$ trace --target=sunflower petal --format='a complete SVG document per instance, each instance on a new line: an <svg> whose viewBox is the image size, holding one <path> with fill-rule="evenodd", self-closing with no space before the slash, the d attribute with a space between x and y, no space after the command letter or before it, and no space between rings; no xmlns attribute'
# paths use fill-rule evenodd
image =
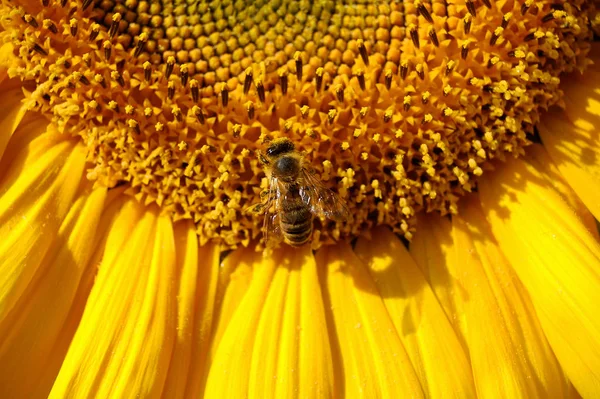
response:
<svg viewBox="0 0 600 399"><path fill-rule="evenodd" d="M79 326L51 393L50 398L78 397L157 397L161 395L174 342L175 302L176 291L174 282L175 262L175 248L172 224L168 216L157 216L154 210L142 210L141 205L130 203L122 209L117 222L112 226L105 250L105 254ZM136 225L131 232L132 221Z"/></svg>
<svg viewBox="0 0 600 399"><path fill-rule="evenodd" d="M511 160L492 177L481 182L480 190L482 207L501 248L529 293L546 336L560 364L581 395L585 397L597 397L600 393L600 320L597 316L597 307L600 302L600 247L572 210L546 182L542 175L532 166L521 160Z"/></svg>
<svg viewBox="0 0 600 399"><path fill-rule="evenodd" d="M455 255L455 248L452 236L452 224L448 219L431 215L424 215L419 218L418 224L419 228L410 245L410 254L425 275L439 302L453 326L459 340L464 348L468 349L467 336L467 324L465 311L469 297L460 276L461 268L461 259Z"/></svg>
<svg viewBox="0 0 600 399"><path fill-rule="evenodd" d="M408 397L422 397L423 393L418 378L381 297L365 266L354 254L351 248L346 244L338 244L335 248L328 247L321 249L317 256L318 269L322 272L322 285L326 286L326 307L331 309L329 334L332 342L337 342L339 346L334 347L334 361L336 376L342 379L343 389L341 396L348 397L387 397L391 398Z"/></svg>
<svg viewBox="0 0 600 399"><path fill-rule="evenodd" d="M205 392L205 397L249 397L253 398L286 397L319 398L331 396L333 387L333 369L322 300L313 256L308 248L296 250L292 255L287 248L275 253L273 258L261 258L253 254L254 270L252 281L232 317L220 319L220 323L227 320L228 325L216 350ZM236 372L230 374L229 369Z"/></svg>
<svg viewBox="0 0 600 399"><path fill-rule="evenodd" d="M205 377L206 362L210 340L213 318L215 297L219 273L219 248L213 245L208 245L199 248L195 227L191 222L176 223L175 229L177 262L178 291L176 339L163 396L171 398L192 397L200 397L203 390L203 384Z"/></svg>
<svg viewBox="0 0 600 399"><path fill-rule="evenodd" d="M468 356L459 341L443 310L422 273L399 240L387 229L381 228L372 232L372 240L359 239L354 252L368 265L368 270L376 285L399 335L406 349L420 381L426 396L431 398L442 397L475 397L475 390Z"/></svg>
<svg viewBox="0 0 600 399"><path fill-rule="evenodd" d="M87 266L97 241L96 230L106 195L106 189L98 189L82 195L73 205L59 231L56 239L43 261L39 273L44 273L15 306L8 317L0 323L0 397L31 397L30 391L36 384L32 384L32 376L38 377L47 366L46 362L62 329L69 312L83 273ZM47 386L46 396L51 387Z"/></svg>
<svg viewBox="0 0 600 399"><path fill-rule="evenodd" d="M24 97L20 85L16 85L11 81L5 81L0 83L0 159L1 159L8 143L13 134L21 122L27 110L22 101Z"/></svg>
<svg viewBox="0 0 600 399"><path fill-rule="evenodd" d="M536 167L539 172L543 174L549 184L555 189L577 214L590 233L600 241L600 236L594 216L585 205L567 182L542 145L535 144L527 148L527 153L529 157L529 162Z"/></svg>
<svg viewBox="0 0 600 399"><path fill-rule="evenodd" d="M548 113L542 118L539 128L539 132L545 147L556 165L573 189L596 218L600 220L600 155L600 73L596 73L598 80L591 79L584 82L572 78L565 87L567 111L554 110Z"/></svg>
<svg viewBox="0 0 600 399"><path fill-rule="evenodd" d="M46 253L55 239L60 226L70 207L81 180L85 162L85 152L82 146L77 146L71 141L42 136L30 144L35 150L23 149L11 165L0 185L0 237L4 237L0 243L0 322L5 319L28 286L34 283L34 278L39 278L37 271ZM34 154L42 148L46 150L41 154Z"/></svg>
<svg viewBox="0 0 600 399"><path fill-rule="evenodd" d="M478 394L483 397L523 397L569 397L571 389L546 339L530 299L521 283L499 249L485 220L476 198L472 197L465 205L461 215L453 218L455 244L462 252L465 285L471 296L468 322L474 375L478 382Z"/></svg>

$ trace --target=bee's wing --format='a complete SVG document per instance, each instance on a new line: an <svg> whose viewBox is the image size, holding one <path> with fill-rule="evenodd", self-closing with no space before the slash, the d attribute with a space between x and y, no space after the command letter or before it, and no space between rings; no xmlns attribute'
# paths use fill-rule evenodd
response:
<svg viewBox="0 0 600 399"><path fill-rule="evenodd" d="M269 249L274 247L283 240L283 235L280 226L280 222L279 215L282 196L281 187L277 178L271 176L270 181L269 192L265 207L265 218L263 224L264 243Z"/></svg>
<svg viewBox="0 0 600 399"><path fill-rule="evenodd" d="M344 221L348 219L350 212L345 202L336 194L332 191L326 188L320 180L311 172L303 168L301 172L302 183L299 191L302 199L311 209L313 213L321 218L331 219L337 221Z"/></svg>

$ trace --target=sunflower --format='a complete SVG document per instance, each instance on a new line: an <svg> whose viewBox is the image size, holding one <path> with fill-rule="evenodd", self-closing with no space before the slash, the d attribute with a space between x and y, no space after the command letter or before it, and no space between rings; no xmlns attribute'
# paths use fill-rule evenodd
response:
<svg viewBox="0 0 600 399"><path fill-rule="evenodd" d="M97 398L434 397L599 397L600 389L600 235L600 47L592 42L600 30L600 14L591 0L549 1L289 1L1 0L0 13L0 398ZM243 210L259 201L268 182L255 153L282 136L292 141L314 168L316 176L348 205L352 216L342 223L316 219L311 245L262 252L262 219Z"/></svg>

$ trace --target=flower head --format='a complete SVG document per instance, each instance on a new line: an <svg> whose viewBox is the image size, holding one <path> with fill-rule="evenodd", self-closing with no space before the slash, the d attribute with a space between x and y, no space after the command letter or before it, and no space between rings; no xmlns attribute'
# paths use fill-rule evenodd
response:
<svg viewBox="0 0 600 399"><path fill-rule="evenodd" d="M41 0L0 3L0 236L7 239L0 244L0 392L7 397L212 397L377 397L570 396L594 397L600 393L600 325L594 315L600 300L600 248L595 220L600 219L598 129L599 125L598 48L591 44L600 22L594 1L419 1L410 2L260 1L173 2ZM301 152L321 182L336 193L351 212L348 221L314 220L312 248L280 248L266 255L258 251L263 219L244 212L270 184L256 153L284 136Z"/></svg>

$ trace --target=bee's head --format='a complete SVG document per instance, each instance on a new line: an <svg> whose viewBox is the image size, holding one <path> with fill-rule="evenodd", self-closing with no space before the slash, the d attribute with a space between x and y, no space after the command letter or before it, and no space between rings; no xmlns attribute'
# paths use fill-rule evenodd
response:
<svg viewBox="0 0 600 399"><path fill-rule="evenodd" d="M288 138L282 138L272 142L266 151L266 155L268 158L268 163L271 168L271 173L280 180L290 183L294 182L297 178L301 169L300 156L295 150L294 144Z"/></svg>
<svg viewBox="0 0 600 399"><path fill-rule="evenodd" d="M276 158L276 157L284 154L294 152L295 148L294 144L287 138L283 138L272 141L266 151L266 155L270 158Z"/></svg>

